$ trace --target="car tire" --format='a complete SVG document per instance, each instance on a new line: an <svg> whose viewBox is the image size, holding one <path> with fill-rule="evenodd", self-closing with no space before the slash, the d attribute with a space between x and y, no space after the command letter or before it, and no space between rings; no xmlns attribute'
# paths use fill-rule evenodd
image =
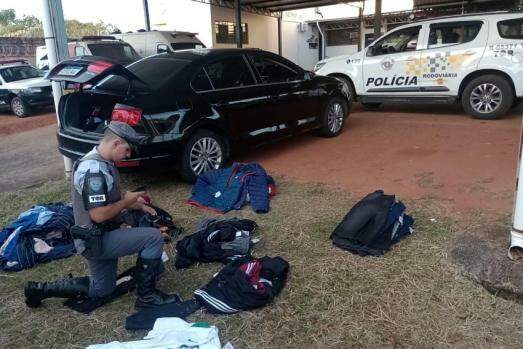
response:
<svg viewBox="0 0 523 349"><path fill-rule="evenodd" d="M484 75L474 79L468 83L462 93L461 100L464 111L468 114L477 119L488 120L496 119L505 114L512 106L514 99L514 93L508 81L504 78L497 75ZM489 98L484 101L483 98Z"/></svg>
<svg viewBox="0 0 523 349"><path fill-rule="evenodd" d="M13 97L10 103L11 107L11 110L17 117L22 118L30 115L30 109L28 105L19 97Z"/></svg>
<svg viewBox="0 0 523 349"><path fill-rule="evenodd" d="M382 104L383 103L362 103L363 106L368 109L375 109L379 108Z"/></svg>
<svg viewBox="0 0 523 349"><path fill-rule="evenodd" d="M332 76L339 80L344 84L344 87L343 88L347 91L349 104L355 101L355 91L353 86L349 79L346 77L338 75L336 75Z"/></svg>
<svg viewBox="0 0 523 349"><path fill-rule="evenodd" d="M209 170L222 168L225 163L227 155L227 143L220 135L208 130L199 130L191 136L184 146L180 160L179 173L183 180L194 183L199 175ZM202 154L199 159L197 154Z"/></svg>
<svg viewBox="0 0 523 349"><path fill-rule="evenodd" d="M345 120L347 116L348 109L346 101L337 97L335 97L330 99L323 109L321 122L320 135L324 137L334 137L340 134L344 128Z"/></svg>

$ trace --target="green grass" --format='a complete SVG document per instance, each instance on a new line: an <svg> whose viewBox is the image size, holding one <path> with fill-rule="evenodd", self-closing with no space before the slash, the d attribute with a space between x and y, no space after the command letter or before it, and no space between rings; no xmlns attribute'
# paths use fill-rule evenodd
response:
<svg viewBox="0 0 523 349"><path fill-rule="evenodd" d="M470 281L460 277L448 254L449 244L457 227L455 221L439 214L444 211L433 201L406 201L409 211L416 219L415 234L403 241L382 258L362 258L333 247L328 237L336 225L357 199L344 191L332 189L320 184L298 184L279 178L279 194L271 203L271 212L265 215L255 215L249 208L226 215L255 219L260 226L258 233L263 242L254 251L254 256L279 255L290 261L291 269L287 285L273 304L259 310L226 316L214 316L200 311L189 317L189 321L207 321L218 326L223 344L230 340L236 348L337 348L360 347L377 348L410 347L434 348L445 347L520 347L523 339L523 306L495 297ZM0 348L40 347L45 348L79 347L116 340L125 341L143 338L145 332L129 333L124 328L124 318L133 312L134 295L127 295L87 316L74 313L55 299L45 301L43 306L33 310L25 307L22 295L23 284L29 280L48 280L72 273L79 276L87 273L85 262L80 256L39 266L19 273L0 273ZM157 204L171 212L177 222L191 232L200 218L211 214L183 203L190 193L190 186L175 181L167 174L126 174L124 184L132 188L143 182L149 185ZM35 203L68 200L68 184L58 181L10 194L1 194L0 222L4 224ZM180 272L173 267L174 244L165 248L172 258L158 287L188 298L196 288L204 284L221 268L221 264L199 264ZM122 269L133 263L133 258L124 258L121 264Z"/></svg>

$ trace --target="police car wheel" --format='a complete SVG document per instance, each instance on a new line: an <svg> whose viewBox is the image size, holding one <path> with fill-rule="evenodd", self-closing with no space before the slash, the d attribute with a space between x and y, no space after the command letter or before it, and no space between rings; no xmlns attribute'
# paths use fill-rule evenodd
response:
<svg viewBox="0 0 523 349"><path fill-rule="evenodd" d="M19 97L14 97L11 101L11 109L14 114L18 117L20 118L28 116L30 114L30 110L28 105Z"/></svg>
<svg viewBox="0 0 523 349"><path fill-rule="evenodd" d="M347 103L343 99L335 97L331 99L326 105L323 112L321 123L320 135L324 137L334 137L342 132L347 114Z"/></svg>
<svg viewBox="0 0 523 349"><path fill-rule="evenodd" d="M179 173L183 180L194 183L199 175L207 171L223 167L226 159L226 149L225 142L220 136L213 132L208 130L200 130L193 135L185 145L182 153Z"/></svg>
<svg viewBox="0 0 523 349"><path fill-rule="evenodd" d="M514 98L514 94L512 88L506 79L497 75L485 75L476 78L469 82L466 86L461 97L462 105L465 111L470 115L477 119L491 120L496 119L505 114L512 106Z"/></svg>
<svg viewBox="0 0 523 349"><path fill-rule="evenodd" d="M380 107L381 105L381 103L362 103L363 106L368 109L376 109Z"/></svg>

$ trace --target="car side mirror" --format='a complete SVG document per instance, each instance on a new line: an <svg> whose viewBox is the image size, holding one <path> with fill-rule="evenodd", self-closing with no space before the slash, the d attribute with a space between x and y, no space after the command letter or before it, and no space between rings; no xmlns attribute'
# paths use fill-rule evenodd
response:
<svg viewBox="0 0 523 349"><path fill-rule="evenodd" d="M157 47L157 53L166 53L170 51L168 45L164 44L158 44Z"/></svg>
<svg viewBox="0 0 523 349"><path fill-rule="evenodd" d="M366 55L368 57L370 57L374 55L374 46L370 46L367 48Z"/></svg>

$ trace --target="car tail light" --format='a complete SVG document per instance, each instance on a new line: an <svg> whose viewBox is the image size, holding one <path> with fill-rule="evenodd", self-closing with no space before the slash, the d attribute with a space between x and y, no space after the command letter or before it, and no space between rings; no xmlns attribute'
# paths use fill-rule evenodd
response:
<svg viewBox="0 0 523 349"><path fill-rule="evenodd" d="M90 72L96 73L98 74L113 66L114 66L114 64L106 61L100 60L92 62L88 65L87 70Z"/></svg>
<svg viewBox="0 0 523 349"><path fill-rule="evenodd" d="M124 161L120 161L115 163L115 164L117 167L128 168L133 167L137 167L140 165L140 161L136 160L126 160Z"/></svg>
<svg viewBox="0 0 523 349"><path fill-rule="evenodd" d="M121 104L116 104L113 110L111 119L114 121L120 121L126 123L131 126L135 126L139 124L142 116L142 110L138 108L133 107Z"/></svg>

